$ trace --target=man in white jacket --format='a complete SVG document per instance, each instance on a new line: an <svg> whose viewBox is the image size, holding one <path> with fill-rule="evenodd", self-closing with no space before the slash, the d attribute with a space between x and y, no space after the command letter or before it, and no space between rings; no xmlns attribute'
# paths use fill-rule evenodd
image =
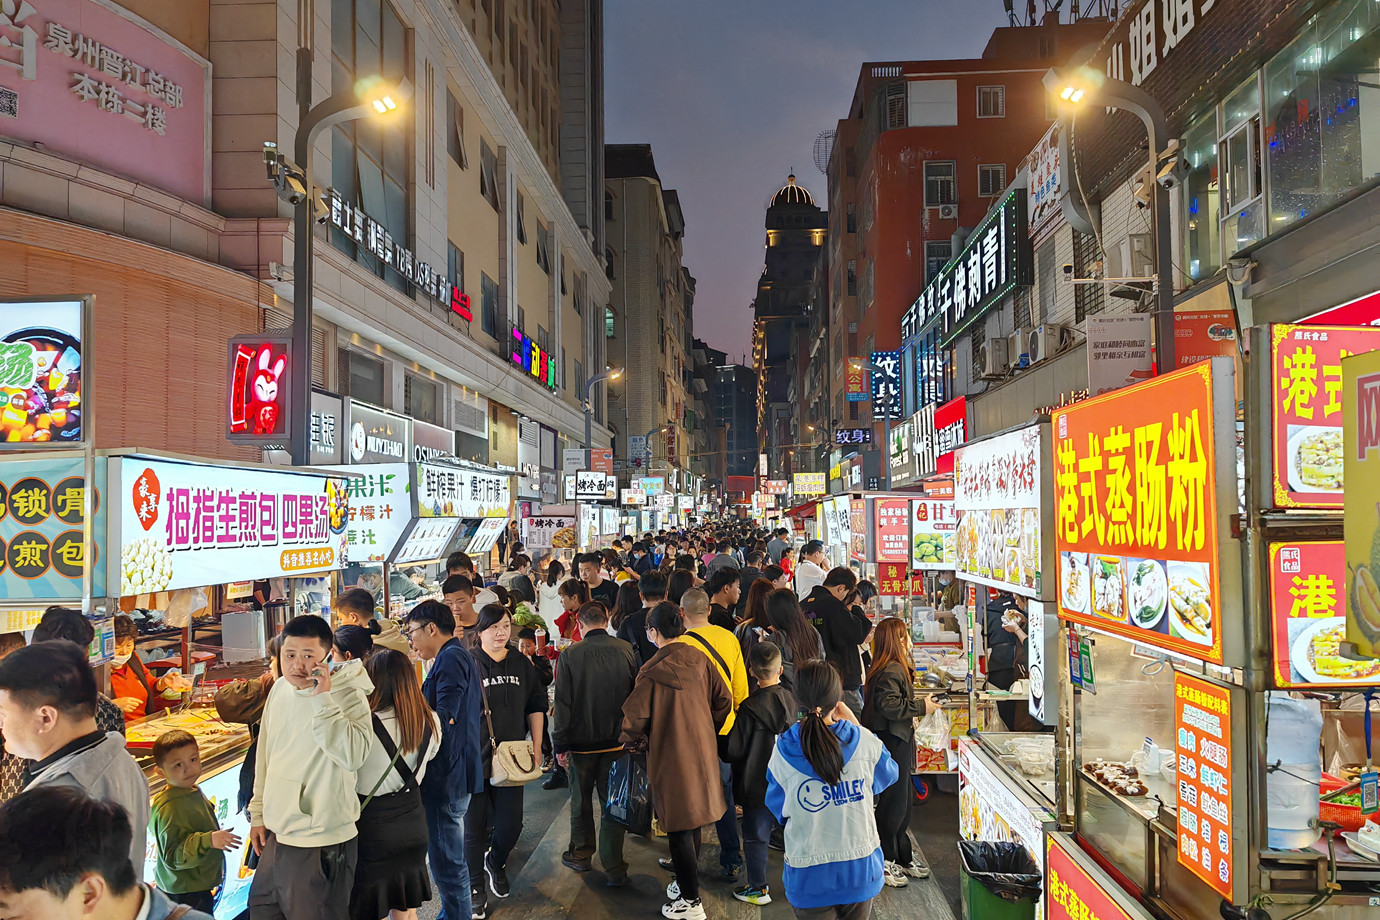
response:
<svg viewBox="0 0 1380 920"><path fill-rule="evenodd" d="M357 856L355 823L360 813L355 774L368 756L373 736L368 696L373 687L360 661L348 661L331 670L332 632L325 620L312 614L295 617L284 627L279 658L282 675L269 692L260 729L253 798L250 803L251 841L260 858L249 895L251 920L336 920L347 915Z"/></svg>
<svg viewBox="0 0 1380 920"><path fill-rule="evenodd" d="M826 573L827 558L822 541L812 540L803 545L801 561L797 567L795 576L797 597L802 601L809 596L814 587L823 584Z"/></svg>

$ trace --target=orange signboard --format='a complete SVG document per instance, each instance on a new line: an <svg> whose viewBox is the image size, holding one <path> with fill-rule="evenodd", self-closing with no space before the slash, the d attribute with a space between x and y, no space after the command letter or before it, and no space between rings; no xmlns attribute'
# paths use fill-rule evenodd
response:
<svg viewBox="0 0 1380 920"><path fill-rule="evenodd" d="M1213 373L1209 361L1058 410L1051 415L1055 439L1056 544L1059 556L1059 601L1061 617L1144 643L1221 664L1223 651L1219 580Z"/></svg>
<svg viewBox="0 0 1380 920"><path fill-rule="evenodd" d="M1273 503L1279 507L1342 508L1344 503L1343 474L1343 402L1341 357L1380 349L1380 329L1365 327L1283 324L1271 326L1271 350L1274 456L1272 486Z"/></svg>
<svg viewBox="0 0 1380 920"><path fill-rule="evenodd" d="M1046 906L1045 917L1049 920L1132 920L1131 915L1119 906L1096 879L1081 867L1064 847L1069 845L1049 834L1046 838Z"/></svg>
<svg viewBox="0 0 1380 920"><path fill-rule="evenodd" d="M845 392L846 400L850 402L866 401L870 398L869 379L862 358L850 358L845 364Z"/></svg>
<svg viewBox="0 0 1380 920"><path fill-rule="evenodd" d="M1269 573L1275 685L1279 687L1319 687L1380 685L1380 660L1342 657L1339 644L1346 639L1345 593L1346 579L1345 549L1342 541L1300 541L1269 544Z"/></svg>
<svg viewBox="0 0 1380 920"><path fill-rule="evenodd" d="M1188 366L1218 355L1235 357L1240 349L1237 341L1235 313L1230 310L1220 311L1183 311L1174 313L1174 331L1176 360L1179 367Z"/></svg>
<svg viewBox="0 0 1380 920"><path fill-rule="evenodd" d="M590 458L589 462L591 471L597 471L609 474L613 473L613 450L606 448L594 448L589 451Z"/></svg>
<svg viewBox="0 0 1380 920"><path fill-rule="evenodd" d="M1176 671L1175 680L1176 775L1178 790L1178 861L1226 899L1232 902L1234 865L1233 852L1231 701L1229 690Z"/></svg>

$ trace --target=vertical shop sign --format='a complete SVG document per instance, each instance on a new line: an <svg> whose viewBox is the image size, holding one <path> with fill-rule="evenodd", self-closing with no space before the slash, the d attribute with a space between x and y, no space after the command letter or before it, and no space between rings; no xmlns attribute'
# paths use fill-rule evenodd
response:
<svg viewBox="0 0 1380 920"><path fill-rule="evenodd" d="M1228 901L1234 901L1234 844L1232 772L1231 701L1229 690L1176 671L1175 678L1175 713L1178 796L1178 862L1185 866Z"/></svg>
<svg viewBox="0 0 1380 920"><path fill-rule="evenodd" d="M345 481L350 503L347 530L347 558L352 562L380 562L389 559L411 520L411 468L405 463L359 465L351 471L364 474Z"/></svg>
<svg viewBox="0 0 1380 920"><path fill-rule="evenodd" d="M1041 723L1045 723L1045 702L1049 688L1046 682L1047 674L1047 666L1045 658L1046 647L1044 602L1032 600L1027 603L1027 656L1030 689L1028 703L1028 710L1031 716Z"/></svg>
<svg viewBox="0 0 1380 920"><path fill-rule="evenodd" d="M954 570L956 562L956 533L958 522L952 498L948 500L920 499L911 501L910 567L919 570Z"/></svg>
<svg viewBox="0 0 1380 920"><path fill-rule="evenodd" d="M344 442L343 419L343 403L340 397L313 390L311 398L310 436L311 465L337 465L342 463Z"/></svg>
<svg viewBox="0 0 1380 920"><path fill-rule="evenodd" d="M850 357L847 361L845 367L845 394L847 402L866 402L869 397L867 385L867 372L860 357Z"/></svg>
<svg viewBox="0 0 1380 920"><path fill-rule="evenodd" d="M1346 394L1344 414L1344 468L1346 480L1351 485L1343 516L1346 568L1346 638L1361 656L1380 657L1380 518L1375 511L1380 505L1380 351L1342 358L1343 386Z"/></svg>
<svg viewBox="0 0 1380 920"><path fill-rule="evenodd" d="M877 587L879 595L905 597L910 596L910 571L907 565L903 563L878 563L878 582Z"/></svg>
<svg viewBox="0 0 1380 920"><path fill-rule="evenodd" d="M84 463L80 455L67 459L41 460L7 459L0 482L0 600L19 601L34 599L79 601L81 597L85 552L84 535L85 513ZM99 490L93 497L97 514L93 534L97 539L97 564L93 591L103 591L103 496ZM98 457L98 475L106 462Z"/></svg>
<svg viewBox="0 0 1380 920"><path fill-rule="evenodd" d="M877 499L874 503L874 513L875 561L879 563L892 563L908 566L912 558L909 530L911 514L911 501L907 499Z"/></svg>
<svg viewBox="0 0 1380 920"><path fill-rule="evenodd" d="M1237 338L1235 313L1228 311L1195 311L1175 312L1174 317L1175 354L1178 367L1185 367L1215 356L1235 357L1239 349Z"/></svg>
<svg viewBox="0 0 1380 920"><path fill-rule="evenodd" d="M286 374L290 359L291 340L288 335L256 334L232 337L229 346L229 378L227 388L229 398L227 438L233 442L263 446L282 446L290 437L291 407Z"/></svg>
<svg viewBox="0 0 1380 920"><path fill-rule="evenodd" d="M854 561L866 561L866 500L859 498L849 499L849 512L850 556Z"/></svg>
<svg viewBox="0 0 1380 920"><path fill-rule="evenodd" d="M1309 325L1273 325L1270 331L1274 426L1273 500L1276 507L1342 508L1344 488L1342 449L1344 393L1341 358L1380 349L1380 328Z"/></svg>
<svg viewBox="0 0 1380 920"><path fill-rule="evenodd" d="M899 419L902 411L901 388L901 359L899 351L872 352L871 362L874 367L871 371L871 398L873 403L872 412L874 419L881 418Z"/></svg>
<svg viewBox="0 0 1380 920"><path fill-rule="evenodd" d="M0 302L0 448L31 448L35 443L54 448L76 445L82 441L83 353L84 301L78 300L48 302L32 301Z"/></svg>

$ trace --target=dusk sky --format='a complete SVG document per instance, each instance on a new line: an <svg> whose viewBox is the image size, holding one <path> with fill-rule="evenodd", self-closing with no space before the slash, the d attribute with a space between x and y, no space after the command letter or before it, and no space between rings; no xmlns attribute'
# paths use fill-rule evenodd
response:
<svg viewBox="0 0 1380 920"><path fill-rule="evenodd" d="M978 57L992 29L1007 23L1001 0L699 0L677 3L666 0L606 0L606 142L651 144L662 185L677 190L686 219L685 263L697 282L694 333L735 360L751 349L751 303L763 265L764 208L792 169L822 207L827 207L826 179L813 164L814 139L846 115L863 61Z"/></svg>

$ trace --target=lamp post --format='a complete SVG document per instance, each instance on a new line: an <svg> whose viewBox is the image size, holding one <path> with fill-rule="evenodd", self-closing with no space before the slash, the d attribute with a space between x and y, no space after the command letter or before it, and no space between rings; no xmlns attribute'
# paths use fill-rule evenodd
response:
<svg viewBox="0 0 1380 920"><path fill-rule="evenodd" d="M608 369L586 380L584 384L582 403L584 414L584 447L587 452L591 446L592 417L591 419L592 407L590 396L593 386L604 380L615 380L622 376L622 369Z"/></svg>
<svg viewBox="0 0 1380 920"><path fill-rule="evenodd" d="M671 427L670 422L649 430L644 436L644 449L646 456L647 464L647 468L646 472L650 473L650 462L652 458L652 451L650 445L650 440L654 435Z"/></svg>
<svg viewBox="0 0 1380 920"><path fill-rule="evenodd" d="M294 206L293 316L291 357L287 371L287 389L292 417L289 448L293 465L304 466L310 464L311 340L313 320L313 218L319 201L311 181L313 148L319 133L335 125L369 116L386 117L394 115L411 93L410 82L391 84L378 77L362 78L350 91L337 93L312 107L313 29L305 27L296 54L296 91L299 110L298 126L294 139L293 161L279 155L276 144L265 144L265 159L270 177L282 198ZM310 2L305 7L307 16L312 15Z"/></svg>
<svg viewBox="0 0 1380 920"><path fill-rule="evenodd" d="M883 405L884 437L882 460L885 486L885 490L889 492L891 488L890 449L890 407L889 400ZM886 373L886 371L878 365L868 360L856 360L856 365L865 369L870 373Z"/></svg>
<svg viewBox="0 0 1380 920"><path fill-rule="evenodd" d="M1170 192L1177 187L1181 174L1180 159L1176 143L1171 143L1163 109L1149 93L1135 85L1108 77L1088 67L1047 70L1043 80L1046 89L1057 97L1063 107L1076 111L1089 101L1129 110L1141 119L1147 132L1149 151L1149 180L1154 226L1155 250L1155 353L1158 372L1165 373L1173 369L1175 360L1173 314L1173 268L1171 247ZM1071 161L1068 166L1069 174L1074 173Z"/></svg>

